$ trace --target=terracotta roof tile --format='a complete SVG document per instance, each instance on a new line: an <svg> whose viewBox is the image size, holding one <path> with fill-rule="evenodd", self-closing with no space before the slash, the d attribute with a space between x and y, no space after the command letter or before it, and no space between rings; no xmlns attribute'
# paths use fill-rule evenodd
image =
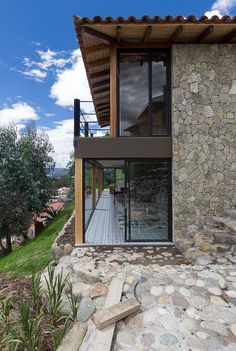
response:
<svg viewBox="0 0 236 351"><path fill-rule="evenodd" d="M189 15L188 17L179 16L173 17L169 15L162 18L159 16L150 17L147 15L145 15L140 18L136 18L135 16L129 16L128 18L120 17L115 18L109 17L103 18L99 16L96 16L90 19L86 17L82 17L74 16L74 20L80 25L85 24L136 24L144 23L151 24L163 24L167 23L174 24L187 24L193 23L200 24L198 23L207 24L213 23L214 24L236 23L236 16L232 17L227 15L220 18L217 16L213 16L210 18L204 15L198 18L193 15Z"/></svg>

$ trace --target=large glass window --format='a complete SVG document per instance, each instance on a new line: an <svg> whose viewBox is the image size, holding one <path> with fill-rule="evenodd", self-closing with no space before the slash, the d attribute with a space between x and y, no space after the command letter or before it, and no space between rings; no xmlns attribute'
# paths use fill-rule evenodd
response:
<svg viewBox="0 0 236 351"><path fill-rule="evenodd" d="M119 71L119 127L121 136L162 136L170 134L169 126L170 106L170 88L169 73L170 67L169 52L164 50L152 51L148 50L142 51L137 50L133 51L121 50L118 55Z"/></svg>

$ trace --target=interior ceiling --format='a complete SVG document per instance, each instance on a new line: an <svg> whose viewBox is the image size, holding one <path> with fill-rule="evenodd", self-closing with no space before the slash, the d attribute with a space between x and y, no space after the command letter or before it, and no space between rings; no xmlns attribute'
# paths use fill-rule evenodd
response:
<svg viewBox="0 0 236 351"><path fill-rule="evenodd" d="M141 48L148 47L152 48L157 47L167 48L176 43L188 44L197 43L236 43L236 17L225 16L221 18L214 16L210 19L205 16L203 16L198 19L193 16L184 17L180 16L175 17L167 16L163 18L158 16L151 18L145 15L140 20L132 16L127 19L120 17L116 19L109 17L103 19L98 16L91 19L74 16L75 27L85 66L92 96L99 124L102 126L106 126L110 124L110 55L111 47L115 44L118 48L129 47Z"/></svg>
<svg viewBox="0 0 236 351"><path fill-rule="evenodd" d="M122 160L96 160L105 168L120 168L124 167L124 161Z"/></svg>

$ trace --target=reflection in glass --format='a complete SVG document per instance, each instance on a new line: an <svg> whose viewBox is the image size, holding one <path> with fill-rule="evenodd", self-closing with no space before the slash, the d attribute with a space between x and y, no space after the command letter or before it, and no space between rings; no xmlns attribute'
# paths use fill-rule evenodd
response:
<svg viewBox="0 0 236 351"><path fill-rule="evenodd" d="M88 223L91 215L92 213L92 166L90 163L86 162L85 163L85 189L84 187L85 195L85 225L86 227Z"/></svg>
<svg viewBox="0 0 236 351"><path fill-rule="evenodd" d="M148 89L148 55L145 53L122 53L120 56L120 82L119 80L120 88L120 116L121 136L148 136L148 111L144 111L148 105L149 94Z"/></svg>
<svg viewBox="0 0 236 351"><path fill-rule="evenodd" d="M152 114L152 135L163 135L167 134L167 120L165 111L166 101L166 68L164 59L163 54L152 55L152 104L151 108Z"/></svg>
<svg viewBox="0 0 236 351"><path fill-rule="evenodd" d="M128 163L129 167L129 177L128 186L129 190L128 217L127 239L131 241L168 241L168 162L153 162L137 161Z"/></svg>
<svg viewBox="0 0 236 351"><path fill-rule="evenodd" d="M100 168L96 167L96 203L98 202L99 198L99 169Z"/></svg>
<svg viewBox="0 0 236 351"><path fill-rule="evenodd" d="M166 97L167 73L167 60L168 56L167 52L162 51L154 52L121 52L119 56L119 110L120 132L120 136L149 136L168 135L167 122L167 101Z"/></svg>

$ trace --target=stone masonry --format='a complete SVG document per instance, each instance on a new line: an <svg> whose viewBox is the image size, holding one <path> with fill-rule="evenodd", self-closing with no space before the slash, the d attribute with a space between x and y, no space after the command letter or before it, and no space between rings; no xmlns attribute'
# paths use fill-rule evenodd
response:
<svg viewBox="0 0 236 351"><path fill-rule="evenodd" d="M206 222L209 215L222 215L226 210L233 209L236 205L236 94L236 44L224 44L218 45L202 44L184 45L173 45L172 58L172 99L173 153L173 192L174 238L176 242L187 235L188 226L197 225L201 228Z"/></svg>

